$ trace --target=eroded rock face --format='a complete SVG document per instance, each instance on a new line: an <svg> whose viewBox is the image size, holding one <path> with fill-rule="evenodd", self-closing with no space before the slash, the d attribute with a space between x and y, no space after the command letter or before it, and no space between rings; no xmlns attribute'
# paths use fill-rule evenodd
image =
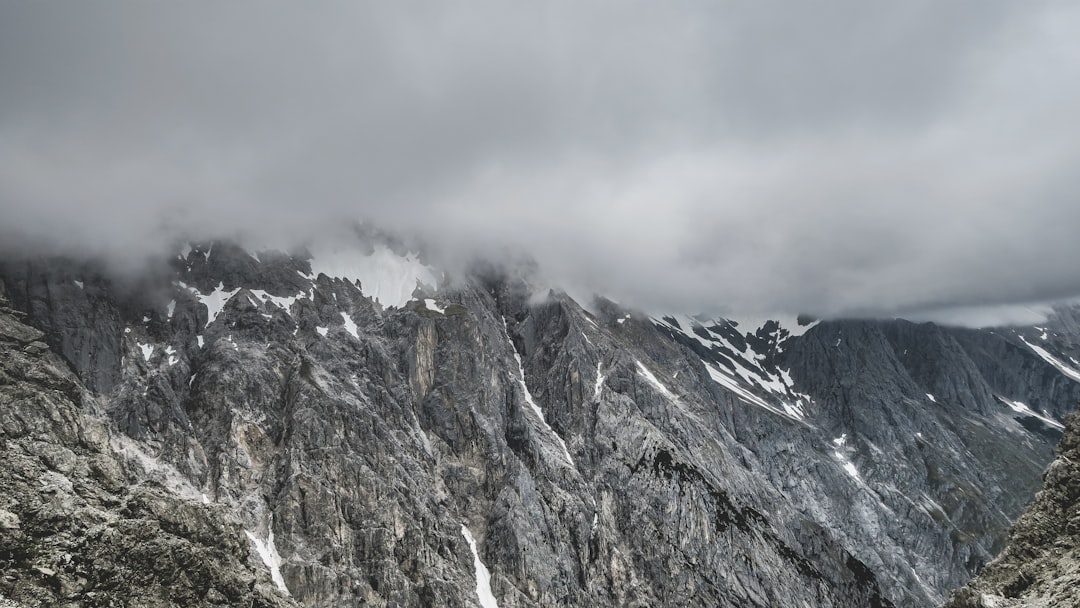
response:
<svg viewBox="0 0 1080 608"><path fill-rule="evenodd" d="M158 521L159 532L194 543L240 572L259 568L256 591L266 598L290 597L306 606L478 606L475 559L462 529L469 530L499 606L934 606L999 549L1061 433L1053 426L1080 397L1080 387L1023 341L1042 339L1028 330L979 332L897 322L825 322L791 332L775 322L747 328L723 321L649 319L602 301L591 314L563 294L534 295L524 278L485 268L450 284L422 287L401 307L373 301L367 294L390 292L351 277L312 276L307 257L248 252L222 243L184 250L169 275L143 290L109 282L86 267L41 262L4 268L4 282L25 294L17 303L45 333L28 338L52 345L72 370L71 386L90 385L104 421L97 452L117 469L101 517ZM1077 344L1064 324L1040 343L1067 363ZM101 285L94 324L78 326L81 290ZM125 537L142 560L167 549L141 532ZM67 426L77 430L97 419L85 414ZM205 512L227 532L194 521ZM16 419L27 402L11 401ZM73 292L53 285L78 280Z"/></svg>
<svg viewBox="0 0 1080 608"><path fill-rule="evenodd" d="M274 589L265 573L249 566L248 543L237 520L226 508L183 500L154 482L142 483L126 474L110 446L110 433L81 382L42 340L44 333L23 323L0 292L0 605L8 606L254 606L283 608L297 605ZM93 377L93 368L82 369Z"/></svg>
<svg viewBox="0 0 1080 608"><path fill-rule="evenodd" d="M1006 549L982 570L967 586L954 592L945 608L994 608L1080 606L1080 414L1073 414L1066 422L1066 429L1058 449L1057 457L1050 465L1043 476L1043 488L1013 526Z"/></svg>

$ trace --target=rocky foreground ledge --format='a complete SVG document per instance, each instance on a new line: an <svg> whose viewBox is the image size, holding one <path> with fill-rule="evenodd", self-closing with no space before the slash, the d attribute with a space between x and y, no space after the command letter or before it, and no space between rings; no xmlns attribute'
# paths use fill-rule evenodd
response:
<svg viewBox="0 0 1080 608"><path fill-rule="evenodd" d="M1013 527L1007 547L998 558L991 562L966 586L954 592L945 608L1026 608L1080 606L1080 411L1066 419L1066 429L1059 446L1057 457L1045 471L1043 489Z"/></svg>

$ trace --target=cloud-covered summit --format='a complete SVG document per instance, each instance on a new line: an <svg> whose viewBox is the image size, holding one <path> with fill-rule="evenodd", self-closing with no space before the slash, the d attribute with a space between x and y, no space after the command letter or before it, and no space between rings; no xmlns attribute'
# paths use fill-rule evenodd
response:
<svg viewBox="0 0 1080 608"><path fill-rule="evenodd" d="M877 314L1055 299L1080 293L1080 186L1080 78L1079 9L1071 3L982 1L881 3L847 0L813 5L783 2L549 2L526 6L479 0L470 2L320 3L21 3L0 7L0 239L7 248L41 247L127 258L156 250L176 235L244 235L264 241L306 240L344 219L367 219L389 229L419 233L461 253L521 245L557 280L646 307Z"/></svg>

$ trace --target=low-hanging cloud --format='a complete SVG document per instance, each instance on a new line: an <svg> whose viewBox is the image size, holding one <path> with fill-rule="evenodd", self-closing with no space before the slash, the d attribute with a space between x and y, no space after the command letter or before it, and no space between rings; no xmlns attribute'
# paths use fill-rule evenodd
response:
<svg viewBox="0 0 1080 608"><path fill-rule="evenodd" d="M528 5L481 0L469 2L181 3L126 2L6 5L0 14L0 243L128 260L155 251L176 237L237 235L272 242L311 238L346 218L423 235L454 251L476 253L510 244L526 249L556 281L652 309L770 311L874 315L1057 299L1080 293L1080 203L1080 118L1080 44L1074 41L1080 10L1069 2L829 2L550 2Z"/></svg>

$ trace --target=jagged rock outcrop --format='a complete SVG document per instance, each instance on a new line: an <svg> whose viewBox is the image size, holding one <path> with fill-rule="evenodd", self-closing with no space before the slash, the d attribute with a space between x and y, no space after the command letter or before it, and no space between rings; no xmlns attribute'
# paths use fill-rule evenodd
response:
<svg viewBox="0 0 1080 608"><path fill-rule="evenodd" d="M1060 434L1055 424L1080 397L1080 384L1063 374L1076 343L1065 325L1044 334L972 332L899 322L834 321L798 326L773 321L748 327L676 317L650 318L601 301L589 312L564 294L536 294L525 277L484 265L465 277L417 287L417 260L376 244L337 259L255 252L217 242L183 249L167 273L138 279L135 286L107 278L91 266L53 261L4 264L0 272L15 304L91 391L110 433L108 455L122 470L114 493L149 492L180 505L169 513L216 513L239 522L243 536L220 550L260 568L266 598L274 588L306 606L477 606L477 562L485 565L498 606L934 606L999 550L1010 522L1028 500ZM159 513L134 495L103 506L107 513ZM1057 366L1025 342L1026 338L1056 353Z"/></svg>
<svg viewBox="0 0 1080 608"><path fill-rule="evenodd" d="M183 500L154 482L140 483L126 473L110 446L110 434L93 401L79 380L42 340L44 333L21 322L0 290L0 494L0 606L254 606L280 608L297 605L274 589L266 574L249 566L248 543L236 519L224 507Z"/></svg>
<svg viewBox="0 0 1080 608"><path fill-rule="evenodd" d="M985 567L968 585L952 594L945 608L1027 608L1080 606L1080 413L1071 415L1066 421L1066 429L1059 446L1057 457L1050 465L1043 476L1043 488L1015 524L1010 534L1008 544L1002 553Z"/></svg>

